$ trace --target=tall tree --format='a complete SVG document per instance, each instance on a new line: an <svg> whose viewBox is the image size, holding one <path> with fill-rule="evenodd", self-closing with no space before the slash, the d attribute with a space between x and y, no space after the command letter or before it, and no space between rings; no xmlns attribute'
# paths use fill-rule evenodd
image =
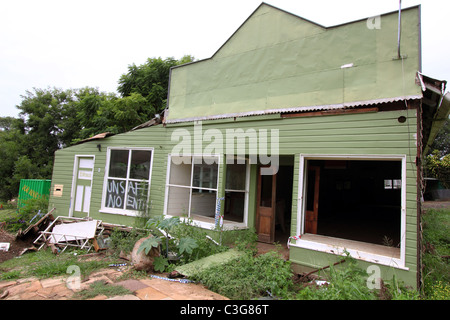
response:
<svg viewBox="0 0 450 320"><path fill-rule="evenodd" d="M0 185L0 199L5 200L9 200L16 196L20 187L13 178L15 171L15 164L18 159L24 152L22 145L23 143L24 136L21 131L13 128L6 130L0 130L0 181L2 182Z"/></svg>
<svg viewBox="0 0 450 320"><path fill-rule="evenodd" d="M23 143L25 153L40 170L39 175L46 178L50 178L52 170L53 156L54 152L60 148L65 146L74 138L68 135L63 129L64 120L68 119L70 112L67 112L73 100L73 95L72 90L62 90L54 88L55 89L34 89L34 92L27 91L20 105L17 106L20 111L19 115L20 117L17 121L18 126L22 129L26 138Z"/></svg>
<svg viewBox="0 0 450 320"><path fill-rule="evenodd" d="M169 82L169 78L170 68L181 64L193 62L195 58L189 55L186 55L179 60L177 60L171 57L166 59L156 58L149 58L144 64L137 66L134 64L128 66L128 73L122 75L119 80L118 92L120 93L122 97L128 97L133 94L139 94L146 99L146 104L143 109L143 115L146 114L147 120L152 118L155 113L159 113L165 109L166 105Z"/></svg>
<svg viewBox="0 0 450 320"><path fill-rule="evenodd" d="M436 150L438 150L441 157L446 155L450 153L450 121L448 118L447 120L439 132L434 141L430 149L432 152Z"/></svg>
<svg viewBox="0 0 450 320"><path fill-rule="evenodd" d="M26 92L17 108L20 110L19 118L0 117L0 176L0 199L8 200L17 195L20 181L27 178L49 179L52 172L54 151L102 132L122 133L152 118L166 107L170 68L177 65L194 61L193 56L184 56L181 60L156 58L148 59L145 64L138 66L134 64L128 67L128 73L120 77L118 90L120 97L113 93L104 93L95 88L68 89L64 90L55 88L41 89L35 89Z"/></svg>

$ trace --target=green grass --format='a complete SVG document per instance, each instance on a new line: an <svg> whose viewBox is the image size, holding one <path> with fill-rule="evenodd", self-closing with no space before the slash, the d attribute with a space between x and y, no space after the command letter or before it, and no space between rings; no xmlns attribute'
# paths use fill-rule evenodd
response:
<svg viewBox="0 0 450 320"><path fill-rule="evenodd" d="M28 277L47 278L64 275L68 275L67 271L70 265L75 265L79 267L82 276L87 276L91 273L97 270L108 266L111 262L108 258L100 261L85 261L73 253L80 253L77 251L73 251L65 252L56 256L49 249L36 252L28 253L22 256L8 260L0 264L0 280L10 280Z"/></svg>
<svg viewBox="0 0 450 320"><path fill-rule="evenodd" d="M3 222L9 220L9 218L16 214L16 209L9 209L5 208L5 209L0 210L0 222Z"/></svg>
<svg viewBox="0 0 450 320"><path fill-rule="evenodd" d="M192 276L192 279L200 281L210 289L231 299L240 300L254 299L263 296L271 295L284 296L293 288L292 273L289 261L284 261L278 253L274 252L270 252L263 255L255 256L250 252L246 253L230 262L218 265L214 265L208 269L203 269L198 273Z"/></svg>
<svg viewBox="0 0 450 320"><path fill-rule="evenodd" d="M423 275L424 287L423 294L425 299L440 300L450 300L450 265L448 259L450 255L450 210L429 210L423 214L422 220L423 226L423 243L425 250L423 257L423 266L424 264Z"/></svg>
<svg viewBox="0 0 450 320"><path fill-rule="evenodd" d="M132 292L122 286L118 285L108 284L102 281L96 281L91 284L89 288L75 293L73 297L75 299L90 299L95 297L99 295L104 295L108 297L124 295L131 294Z"/></svg>
<svg viewBox="0 0 450 320"><path fill-rule="evenodd" d="M359 268L351 257L347 257L345 263L335 268L331 267L329 272L324 275L329 282L328 286L321 286L294 283L290 263L283 260L281 256L273 252L255 257L254 251L245 249L249 245L242 246L241 250L246 250L242 257L229 263L221 264L201 271L192 278L205 284L209 289L232 299L253 299L270 294L282 299L323 300L375 300L379 299L410 300L424 299L429 300L450 300L450 270L448 259L450 252L450 210L429 210L423 216L423 242L425 250L423 257L423 275L424 285L420 296L416 291L406 289L394 278L383 283L381 291L367 289L367 273ZM67 268L71 265L77 265L80 269L82 276L87 276L92 272L107 266L111 261L106 258L101 261L84 261L73 253L77 251L66 252L56 256L49 250L41 250L6 261L0 265L0 280L9 280L34 276L38 278L44 278L62 275L67 275ZM122 287L116 288L110 285L96 284L85 292L80 293L79 299L88 299L100 294L108 296L126 294ZM131 247L131 239L118 237L115 241L119 244ZM119 249L125 249L118 245Z"/></svg>

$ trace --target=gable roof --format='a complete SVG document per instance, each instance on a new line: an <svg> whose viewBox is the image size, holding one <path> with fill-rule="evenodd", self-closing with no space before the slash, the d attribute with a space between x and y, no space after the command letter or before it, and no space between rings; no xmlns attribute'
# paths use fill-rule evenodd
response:
<svg viewBox="0 0 450 320"><path fill-rule="evenodd" d="M416 72L420 70L420 6L402 10L402 52L408 56L404 59L395 59L397 51L398 12L380 15L381 29L370 28L365 19L330 27L326 27L267 4L263 2L218 50L211 58L171 68L171 72L166 123L296 111L354 107L360 105L421 98L421 90L415 83Z"/></svg>

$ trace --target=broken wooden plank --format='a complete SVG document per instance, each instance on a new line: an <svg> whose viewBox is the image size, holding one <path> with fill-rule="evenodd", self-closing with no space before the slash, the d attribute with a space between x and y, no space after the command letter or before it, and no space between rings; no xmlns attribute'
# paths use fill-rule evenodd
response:
<svg viewBox="0 0 450 320"><path fill-rule="evenodd" d="M16 238L23 238L32 230L36 233L40 230L39 226L47 219L54 220L54 218L52 214L56 209L54 208L47 213L39 219L36 223L32 224L25 229L24 231L20 230L18 232L16 236Z"/></svg>

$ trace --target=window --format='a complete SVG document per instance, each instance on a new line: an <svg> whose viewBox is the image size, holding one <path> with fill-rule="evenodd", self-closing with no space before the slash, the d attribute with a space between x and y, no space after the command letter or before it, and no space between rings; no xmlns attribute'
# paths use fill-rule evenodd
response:
<svg viewBox="0 0 450 320"><path fill-rule="evenodd" d="M218 165L219 161L217 156L200 157L174 157L170 157L167 191L168 196L167 201L166 214L172 216L185 216L200 221L213 222L215 218L218 183Z"/></svg>
<svg viewBox="0 0 450 320"><path fill-rule="evenodd" d="M103 194L102 211L110 213L117 213L133 215L142 210L147 201L150 181L153 151L150 149L108 148L107 161L107 167L105 177L105 182Z"/></svg>
<svg viewBox="0 0 450 320"><path fill-rule="evenodd" d="M224 220L226 220L243 223L245 219L247 204L248 186L247 179L248 181L247 173L248 171L247 162L242 164L238 163L227 164L226 171L225 194L225 205Z"/></svg>
<svg viewBox="0 0 450 320"><path fill-rule="evenodd" d="M402 268L405 264L406 193L406 156L380 156L374 155L360 156L300 155L300 182L299 191L302 196L299 202L297 232L301 237L294 246L328 252L337 253L339 248L347 250L354 257Z"/></svg>

